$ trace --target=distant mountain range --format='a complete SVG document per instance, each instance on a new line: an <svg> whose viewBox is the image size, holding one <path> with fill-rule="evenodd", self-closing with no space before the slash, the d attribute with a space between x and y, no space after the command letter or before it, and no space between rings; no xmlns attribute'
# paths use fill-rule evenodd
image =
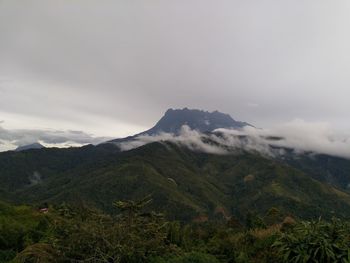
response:
<svg viewBox="0 0 350 263"><path fill-rule="evenodd" d="M199 219L225 219L232 216L242 219L249 211L264 215L271 207L275 207L284 213L304 218L331 217L335 215L342 217L350 217L350 160L326 155L295 154L292 150L282 158L266 156L258 152L244 150L234 151L223 154L212 154L194 150L169 141L149 143L127 151L121 151L115 143L107 143L95 146L91 145L78 148L59 149L55 148L47 148L0 153L0 199L11 202L38 204L42 202L55 203L65 202L93 206L112 213L112 201L120 199L139 199L146 195L151 194L154 200L153 209L163 212L170 218L189 221ZM240 129L251 124L236 121L228 115L217 112L209 112L185 109L179 110L168 110L162 119L151 129L140 134L154 135L161 132L179 133L183 124L204 133L211 133L218 128ZM135 135L121 140L132 140Z"/></svg>

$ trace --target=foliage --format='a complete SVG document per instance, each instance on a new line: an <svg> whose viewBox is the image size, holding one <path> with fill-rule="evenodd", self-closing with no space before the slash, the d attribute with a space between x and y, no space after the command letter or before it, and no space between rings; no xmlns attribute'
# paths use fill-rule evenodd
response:
<svg viewBox="0 0 350 263"><path fill-rule="evenodd" d="M45 233L48 228L48 219L43 215L36 212L33 208L25 206L18 206L16 207L0 202L0 262L8 260L14 257L17 253L25 248L38 242L45 237Z"/></svg>
<svg viewBox="0 0 350 263"><path fill-rule="evenodd" d="M165 253L171 249L165 242L167 234L166 229L166 224L162 215L153 213L143 213L141 210L146 203L145 199L138 202L125 201L127 202L118 201L116 205L123 208L122 214L115 218L102 214L97 211L85 209L82 211L78 211L71 207L65 208L65 214L59 218L54 227L55 238L52 241L53 247L60 253L60 257L67 261L88 259L92 262L143 262L149 257L160 254ZM74 216L67 216L66 209L75 211Z"/></svg>
<svg viewBox="0 0 350 263"><path fill-rule="evenodd" d="M150 263L220 263L220 261L213 256L205 253L199 252L189 252L191 253L186 253L180 256L171 257L167 259L162 258L158 258L150 259Z"/></svg>
<svg viewBox="0 0 350 263"><path fill-rule="evenodd" d="M279 253L284 262L306 263L310 262L323 262L346 263L350 262L350 223L342 221L338 219L334 219L330 222L325 222L320 219L316 221L311 221L301 222L293 228L288 230L286 233L282 234L274 244L274 247L278 248Z"/></svg>
<svg viewBox="0 0 350 263"><path fill-rule="evenodd" d="M154 213L147 208L151 202L150 195L137 201L118 201L113 204L120 211L115 217L85 206L72 206L65 204L54 207L50 206L48 214L42 214L35 208L24 206L15 207L1 203L0 218L0 262L23 263L42 263L51 262L56 263L77 262L134 263L144 262L155 263L187 263L193 262L204 263L234 262L238 263L303 262L338 262L345 263L349 262L350 232L350 221L335 219L328 221L319 220L313 221L298 221L289 216L275 223L277 214L279 219L279 213L275 208L271 208L263 218L259 217L251 213L246 214L247 221L245 225L230 222L214 221L198 223L182 223L178 221L167 221L162 214Z"/></svg>
<svg viewBox="0 0 350 263"><path fill-rule="evenodd" d="M116 200L137 200L152 192L153 201L149 206L155 211L162 211L168 220L176 220L187 222L204 215L210 220L222 219L224 221L233 215L241 222L245 222L247 210L270 223L277 222L289 212L303 219L316 218L321 215L328 218L333 216L344 217L350 216L350 194L346 190L350 160L320 159L302 158L288 161L268 158L255 153L241 151L226 155L217 155L195 152L171 143L159 143L155 142L129 151L120 152L118 147L111 144L65 149L56 149L52 148L19 152L0 153L0 200L8 200L16 203L39 204L43 202L58 204L65 202L72 205L79 206L84 203L97 208L106 213L115 215L117 212L110 204ZM280 214L272 214L267 218L263 218L267 210L274 206ZM326 177L334 178L337 188L325 183ZM325 176L319 177L315 176L320 169Z"/></svg>

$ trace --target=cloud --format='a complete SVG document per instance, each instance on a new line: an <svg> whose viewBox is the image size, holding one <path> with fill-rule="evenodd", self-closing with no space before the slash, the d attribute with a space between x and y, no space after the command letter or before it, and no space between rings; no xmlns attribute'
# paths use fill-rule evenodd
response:
<svg viewBox="0 0 350 263"><path fill-rule="evenodd" d="M32 175L32 176L29 177L30 185L33 186L41 183L42 181L41 174L39 172L35 171L34 171Z"/></svg>
<svg viewBox="0 0 350 263"><path fill-rule="evenodd" d="M339 157L350 158L350 133L342 133L334 129L329 123L319 122L309 122L299 119L275 126L269 129L259 129L252 127L245 127L243 130L219 129L210 134L204 134L195 130L191 130L188 126L183 126L179 135L175 135L170 133L163 133L153 136L143 135L129 141L118 143L118 146L124 151L130 150L152 142L170 142L187 147L191 150L213 154L228 154L242 150L258 152L265 156L271 157L284 155L286 148L291 149L296 153L309 152L319 154L326 154ZM104 137L96 137L92 135L81 131L73 130L54 130L6 129L0 126L0 151L16 148L18 146L26 145L35 142L39 142L47 146L57 146L61 147L74 146L80 146L86 144L98 144L107 141L112 138Z"/></svg>
<svg viewBox="0 0 350 263"><path fill-rule="evenodd" d="M153 136L144 135L138 136L135 140L119 143L118 142L118 146L124 151L133 149L149 143L160 141L160 142L169 141L175 143L179 145L183 145L193 150L198 151L216 154L224 154L228 152L223 148L218 145L204 141L209 137L195 130L191 130L188 126L184 125L181 130L179 135L175 135L170 133L161 133L157 135Z"/></svg>
<svg viewBox="0 0 350 263"><path fill-rule="evenodd" d="M124 151L134 149L149 143L156 142L170 142L187 147L192 150L197 151L214 154L228 154L240 149L244 149L252 151L257 151L269 155L273 155L267 144L262 144L262 142L253 137L241 138L244 133L234 130L228 130L222 129L218 130L218 133L207 134L201 133L195 130L191 130L188 126L184 125L178 136L170 133L162 133L153 136L145 135L141 135L130 141L121 142L116 144Z"/></svg>
<svg viewBox="0 0 350 263"><path fill-rule="evenodd" d="M350 133L339 132L332 127L329 123L321 122L307 122L300 119L277 126L270 130L259 130L253 131L248 128L246 132L256 137L259 136L282 137L282 140L275 140L272 145L291 148L301 151L311 151L317 153L333 155L343 157L350 158Z"/></svg>
<svg viewBox="0 0 350 263"><path fill-rule="evenodd" d="M247 102L247 106L250 108L258 108L259 106L259 104L253 102L249 102L248 104Z"/></svg>
<svg viewBox="0 0 350 263"><path fill-rule="evenodd" d="M47 130L25 129L6 129L0 126L0 145L6 145L5 149L0 148L0 150L6 150L20 146L31 144L35 142L39 142L47 146L80 146L86 144L97 144L105 141L111 139L107 137L96 137L90 134L85 133L81 131L67 130L68 131L54 130Z"/></svg>
<svg viewBox="0 0 350 263"><path fill-rule="evenodd" d="M350 127L348 120L350 89L350 37L348 33L350 0L328 1L283 1L269 0L231 1L194 0L162 1L104 1L68 0L54 1L33 0L29 1L0 1L0 111L51 121L45 127L60 127L66 122L76 124L77 129L93 131L99 126L100 135L123 136L127 126L134 132L140 131L131 124L146 127L152 125L168 107L180 108L187 107L222 111L232 114L234 118L263 127L300 116L311 120L329 120L340 126ZM111 128L112 123L122 124L122 128ZM113 134L102 133L113 130ZM105 122L101 118L111 120Z"/></svg>
<svg viewBox="0 0 350 263"><path fill-rule="evenodd" d="M350 158L350 134L346 134L335 131L329 123L312 123L298 119L293 121L276 126L270 129L259 129L252 127L247 127L242 130L218 129L211 134L203 134L193 130L186 126L183 127L181 132L178 136L168 133L164 133L154 136L140 136L131 141L119 143L119 147L123 150L128 150L139 147L148 143L158 141L162 142L167 141L175 143L179 145L185 146L193 150L198 151L215 154L228 154L239 150L254 151L270 157L284 155L286 149L290 149L297 153L309 152L319 154L326 154L346 158Z"/></svg>

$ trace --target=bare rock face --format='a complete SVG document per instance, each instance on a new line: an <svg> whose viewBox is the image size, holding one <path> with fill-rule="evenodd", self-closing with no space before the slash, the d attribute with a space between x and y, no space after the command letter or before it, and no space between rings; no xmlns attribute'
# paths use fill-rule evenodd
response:
<svg viewBox="0 0 350 263"><path fill-rule="evenodd" d="M229 128L238 129L251 125L247 123L234 120L230 115L222 113L217 111L211 112L193 109L183 108L185 109L177 109L175 110L171 109L167 110L165 114L158 122L154 127L144 133L151 135L156 134L160 132L165 132L177 134L180 132L182 126L185 125L189 126L191 129L196 130L202 132L210 132L216 129L221 128Z"/></svg>

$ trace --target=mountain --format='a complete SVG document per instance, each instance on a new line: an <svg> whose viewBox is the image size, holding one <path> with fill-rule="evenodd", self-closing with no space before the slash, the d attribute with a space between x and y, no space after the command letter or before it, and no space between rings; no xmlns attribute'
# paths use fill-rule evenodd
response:
<svg viewBox="0 0 350 263"><path fill-rule="evenodd" d="M32 143L32 144L20 146L15 149L15 151L20 152L18 151L23 151L33 149L41 149L46 147L44 146L39 143Z"/></svg>
<svg viewBox="0 0 350 263"><path fill-rule="evenodd" d="M126 152L120 152L111 144L68 149L42 149L37 151L11 152L0 154L0 199L17 203L38 203L45 202L58 204L64 202L79 204L83 203L113 213L112 204L113 200L139 199L150 193L154 200L152 209L165 212L169 218L189 221L198 218L224 218L233 215L241 220L250 210L264 215L271 207L276 207L285 214L290 213L303 218L338 216L350 216L350 195L347 191L316 179L311 175L280 160L264 157L257 153L245 152L221 155L196 152L172 143L164 143L154 142Z"/></svg>
<svg viewBox="0 0 350 263"><path fill-rule="evenodd" d="M212 112L204 111L193 109L183 108L185 109L171 109L167 110L164 116L159 120L155 126L144 133L149 135L153 135L158 133L163 132L178 134L180 131L182 126L185 125L189 126L191 129L199 131L204 133L207 132L211 132L216 129L221 128L230 128L239 129L245 126L252 126L247 123L234 120L230 115L226 114L216 111Z"/></svg>
<svg viewBox="0 0 350 263"><path fill-rule="evenodd" d="M182 126L186 125L193 130L196 130L203 133L215 131L213 130L220 128L240 129L246 126L253 126L248 123L234 120L229 114L225 114L217 111L211 112L201 110L184 108L185 109L168 109L163 117L157 122L155 126L148 130L132 136L126 138L113 140L112 142L116 142L128 140L132 139L140 135L154 135L158 134L162 132L168 133L179 134L181 130Z"/></svg>
<svg viewBox="0 0 350 263"><path fill-rule="evenodd" d="M33 151L16 151L0 153L0 200L16 203L39 204L43 202L58 204L65 202L81 205L82 204L98 208L106 212L113 213L112 202L116 200L140 199L151 193L153 200L153 210L164 212L168 218L186 221L208 219L227 218L232 215L242 220L249 211L263 215L272 207L276 207L285 214L291 213L302 218L330 217L335 216L350 217L350 160L331 156L321 155L297 154L291 149L283 156L271 156L250 150L231 148L224 154L216 154L205 152L171 141L149 143L127 151L121 151L117 144L107 143L95 146L91 145L78 148L61 149L55 148L44 148ZM208 112L196 110L183 109L181 110L168 110L162 119L151 129L142 133L152 135L161 132L178 133L183 124L207 134L212 134L216 128L230 128L239 129L250 124L235 121L228 115L217 112ZM200 144L215 146L216 141L207 136ZM244 136L237 139L244 141L248 139Z"/></svg>

